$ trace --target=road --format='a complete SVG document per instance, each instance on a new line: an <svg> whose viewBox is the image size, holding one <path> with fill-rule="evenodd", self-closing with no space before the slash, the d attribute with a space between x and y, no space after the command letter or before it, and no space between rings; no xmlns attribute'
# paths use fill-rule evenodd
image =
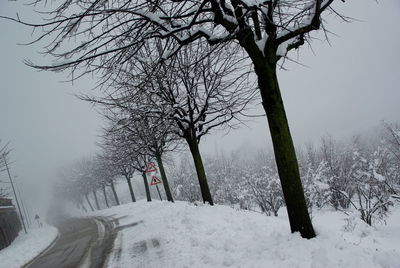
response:
<svg viewBox="0 0 400 268"><path fill-rule="evenodd" d="M113 230L112 220L103 218L81 218L77 219L69 219L64 221L56 226L60 232L59 236L51 247L30 263L25 266L27 268L74 268L78 267L85 268L96 268L103 267L115 239L115 233Z"/></svg>

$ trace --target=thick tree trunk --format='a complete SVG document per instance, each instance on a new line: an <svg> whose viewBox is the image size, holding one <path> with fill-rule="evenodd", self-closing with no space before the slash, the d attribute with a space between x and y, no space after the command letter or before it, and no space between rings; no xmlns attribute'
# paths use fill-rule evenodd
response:
<svg viewBox="0 0 400 268"><path fill-rule="evenodd" d="M142 172L142 175L144 182L145 189L146 193L147 201L150 202L153 200L151 198L149 186L147 181L146 172Z"/></svg>
<svg viewBox="0 0 400 268"><path fill-rule="evenodd" d="M92 211L94 211L94 209L91 203L90 202L87 194L85 194L85 198L87 202L88 203L91 210Z"/></svg>
<svg viewBox="0 0 400 268"><path fill-rule="evenodd" d="M164 168L162 160L161 155L157 153L156 156L157 163L160 171L163 184L167 198L168 201L173 202L174 202L170 189L166 174Z"/></svg>
<svg viewBox="0 0 400 268"><path fill-rule="evenodd" d="M276 64L272 64L264 63L263 67L255 66L255 68L258 78L259 87L263 102L264 109L266 113L273 144L276 162L281 183L286 205L292 232L300 232L303 238L312 238L316 236L311 222L307 208L299 172L298 163L283 103L276 73Z"/></svg>
<svg viewBox="0 0 400 268"><path fill-rule="evenodd" d="M115 199L116 205L120 205L119 199L114 185L113 181L111 181L111 188Z"/></svg>
<svg viewBox="0 0 400 268"><path fill-rule="evenodd" d="M186 140L190 148L197 174L203 200L204 203L208 202L210 205L214 205L212 198L209 188L203 164L197 141L189 138L186 139Z"/></svg>
<svg viewBox="0 0 400 268"><path fill-rule="evenodd" d="M107 208L111 207L109 205L109 204L106 191L105 185L103 185L102 188L105 201Z"/></svg>
<svg viewBox="0 0 400 268"><path fill-rule="evenodd" d="M136 202L135 196L134 195L133 188L131 183L131 179L130 177L126 177L126 178L128 185L131 197L132 202Z"/></svg>
<svg viewBox="0 0 400 268"><path fill-rule="evenodd" d="M95 202L97 210L100 210L100 208L98 200L96 191L93 191L94 199L95 197Z"/></svg>

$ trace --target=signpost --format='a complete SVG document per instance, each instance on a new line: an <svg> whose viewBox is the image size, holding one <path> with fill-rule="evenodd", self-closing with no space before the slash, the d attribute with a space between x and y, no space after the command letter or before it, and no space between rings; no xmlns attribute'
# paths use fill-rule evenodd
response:
<svg viewBox="0 0 400 268"><path fill-rule="evenodd" d="M157 169L155 165L153 164L155 163L150 162L146 164L148 165L147 166L146 173L157 172Z"/></svg>
<svg viewBox="0 0 400 268"><path fill-rule="evenodd" d="M163 200L161 196L161 194L157 185L162 183L160 179L155 175L152 175L150 185L151 186L155 185L159 196L160 200ZM155 163L150 162L146 164L148 165L147 166L146 173L150 173L155 172L157 173L158 169L157 168L154 164Z"/></svg>
<svg viewBox="0 0 400 268"><path fill-rule="evenodd" d="M159 179L154 175L153 174L150 185L153 186L151 185L156 185L162 183L160 179Z"/></svg>

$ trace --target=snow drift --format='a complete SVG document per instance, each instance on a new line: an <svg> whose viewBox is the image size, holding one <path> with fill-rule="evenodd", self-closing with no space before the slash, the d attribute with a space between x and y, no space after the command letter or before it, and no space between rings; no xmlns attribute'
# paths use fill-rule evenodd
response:
<svg viewBox="0 0 400 268"><path fill-rule="evenodd" d="M173 203L154 201L150 203L141 201L93 213L97 215L116 218L118 232L113 246L113 250L108 259L108 267L168 267L172 268L185 267L255 267L286 267L316 267L361 267L366 268L371 267L400 268L400 248L398 243L400 236L400 211L396 211L389 219L386 226L370 227L356 217L333 211L322 211L314 212L314 223L319 237L310 240L302 239L298 233L290 234L287 217L282 209L279 217L269 217L256 212L238 210L225 206L196 205L184 202Z"/></svg>

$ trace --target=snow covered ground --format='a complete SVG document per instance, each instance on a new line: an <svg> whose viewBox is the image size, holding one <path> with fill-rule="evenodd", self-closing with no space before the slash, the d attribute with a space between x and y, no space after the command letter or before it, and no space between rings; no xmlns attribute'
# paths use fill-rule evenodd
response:
<svg viewBox="0 0 400 268"><path fill-rule="evenodd" d="M118 220L117 235L112 252L108 259L108 267L118 268L127 267L163 267L168 268L191 267L241 267L245 268L256 267L264 268L293 267L327 268L332 267L369 267L400 268L400 209L396 210L387 221L387 225L369 227L356 217L349 217L340 212L328 211L314 211L313 221L318 234L317 238L309 240L302 239L299 234L290 234L285 211L281 209L279 217L270 217L254 212L236 210L225 206L213 206L195 205L183 202L172 203L156 201L150 203L140 201L136 203L123 205L95 213L95 215L110 216Z"/></svg>
<svg viewBox="0 0 400 268"><path fill-rule="evenodd" d="M0 250L0 268L17 268L21 267L29 262L45 250L46 250L51 243L57 238L58 232L56 228L45 224L42 228L30 229L27 235L22 230L17 238L13 241L11 245L4 249Z"/></svg>

